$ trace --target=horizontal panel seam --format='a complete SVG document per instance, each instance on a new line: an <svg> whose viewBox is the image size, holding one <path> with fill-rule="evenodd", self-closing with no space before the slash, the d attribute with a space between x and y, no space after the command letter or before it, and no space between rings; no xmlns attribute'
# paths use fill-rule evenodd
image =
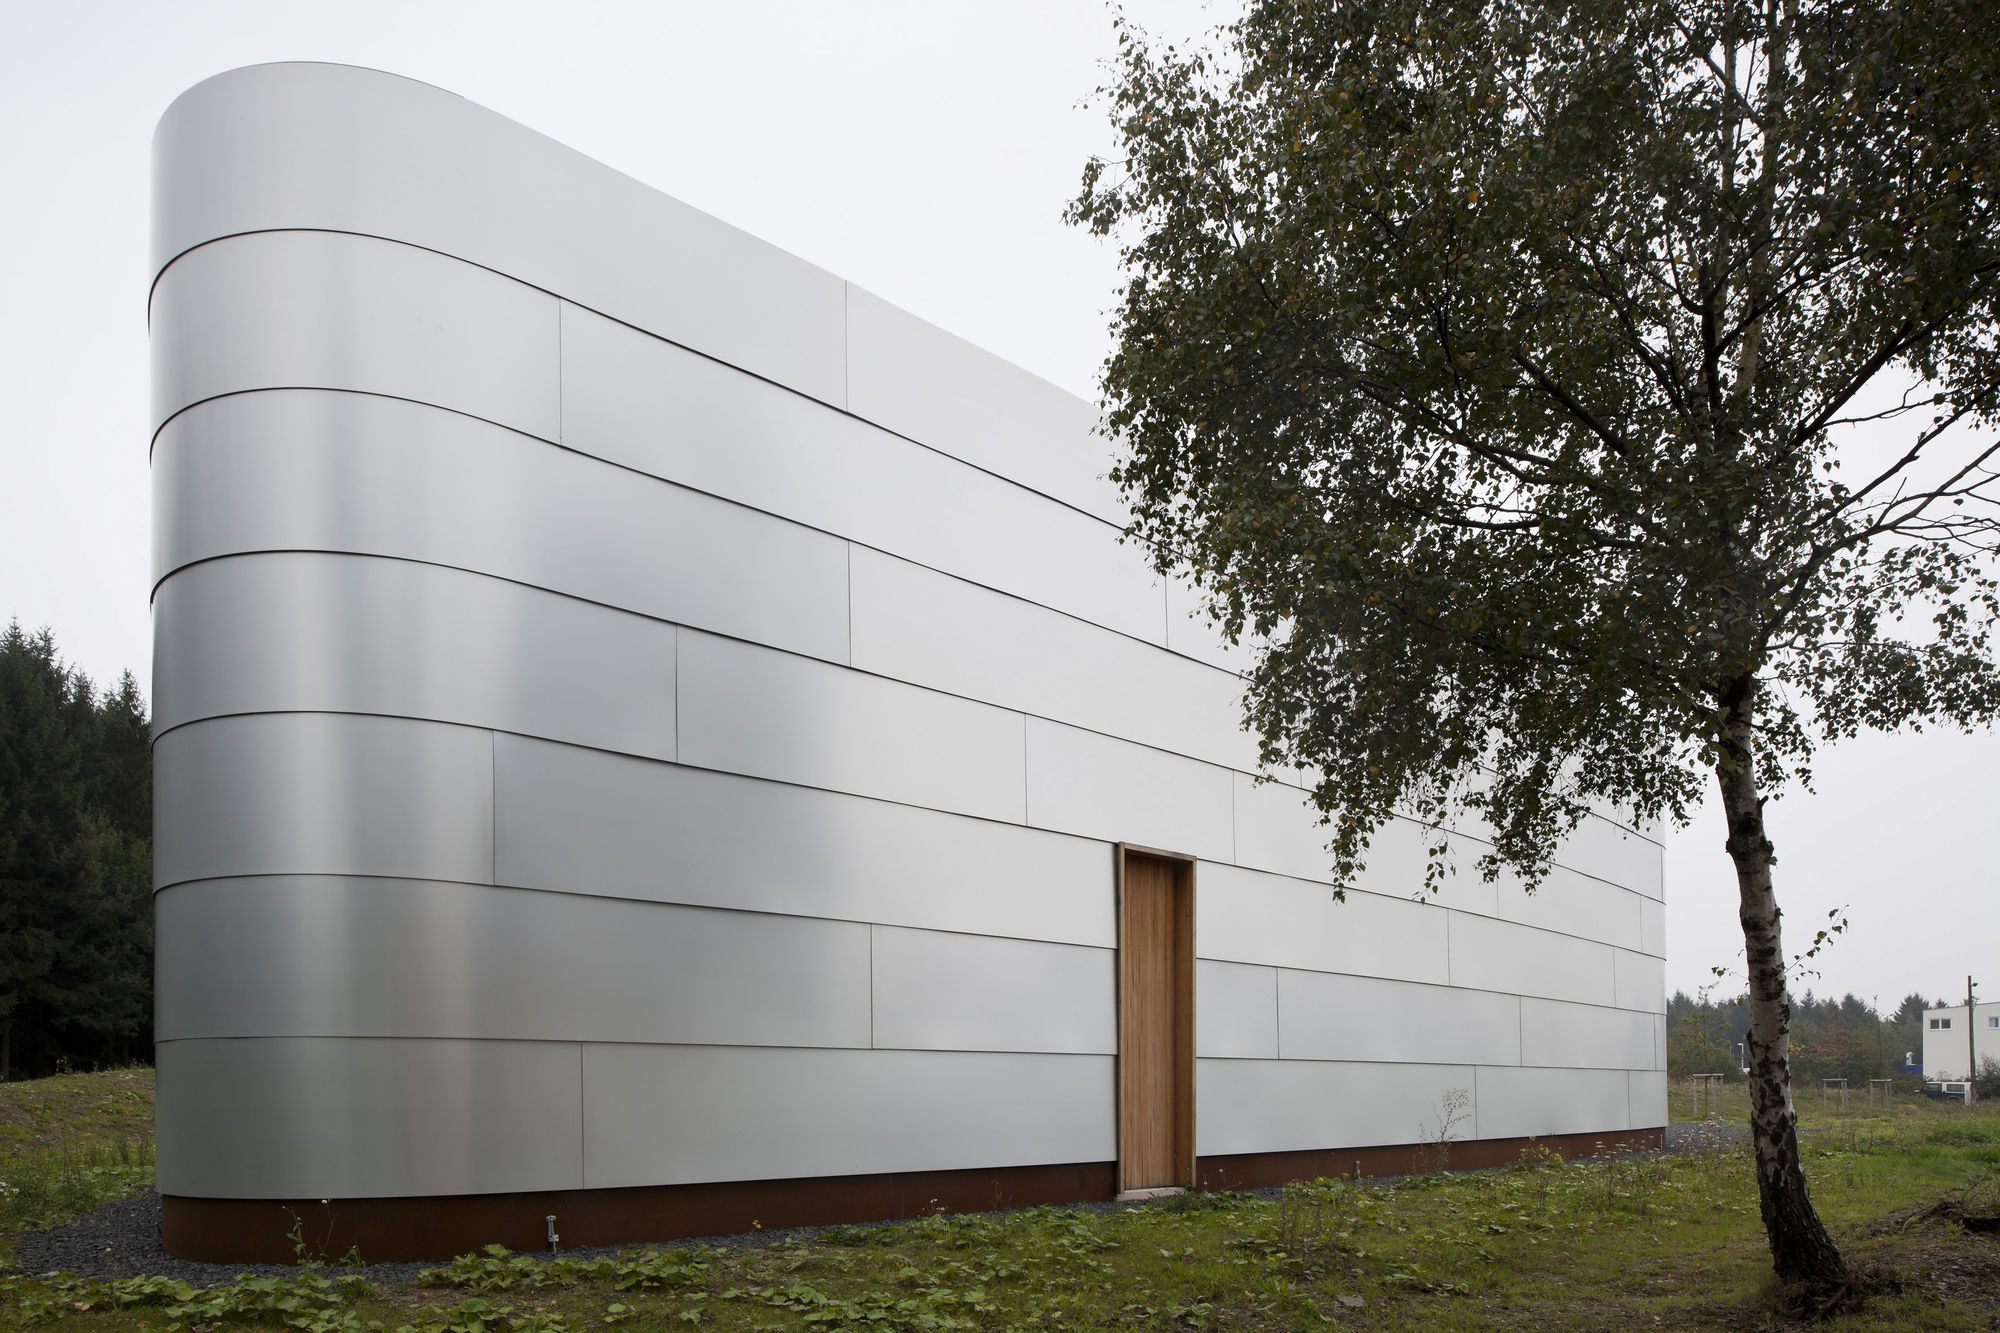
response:
<svg viewBox="0 0 2000 1333"><path fill-rule="evenodd" d="M1175 648L1066 610L869 543L747 502L590 453L573 446L455 408L383 392L330 386L273 385L212 395L178 410L160 425L149 448L149 462L157 446L159 433L182 415L206 404L267 393L341 394L401 403L480 422L564 453L687 494L696 495L742 511L869 550L938 575L1053 614L1242 682L1243 674ZM182 565L155 580L155 588Z"/></svg>
<svg viewBox="0 0 2000 1333"><path fill-rule="evenodd" d="M160 1038L155 1045L200 1042L364 1042L385 1044L462 1043L556 1048L583 1047L619 1047L648 1050L747 1051L834 1051L868 1054L878 1051L905 1054L932 1055L985 1055L1009 1057L1026 1056L1045 1059L1107 1061L1115 1058L1114 1052L1081 1052L947 1048L840 1046L781 1044L670 1042L643 1042L611 1039L532 1037L318 1035L279 1034Z"/></svg>
<svg viewBox="0 0 2000 1333"><path fill-rule="evenodd" d="M294 879L322 879L342 882L379 881L401 884L436 884L512 893L535 894L559 899L629 903L638 905L870 927L1082 949L1115 955L1115 945L935 927L859 918L823 916L752 907L724 907L711 904L559 889L521 884L444 879L433 876L404 876L374 873L310 871L275 871L206 876L176 881L153 889L154 898L176 890L253 880Z"/></svg>
<svg viewBox="0 0 2000 1333"><path fill-rule="evenodd" d="M1223 773L1256 779L1259 775L1122 736L909 681L837 663L802 652L674 622L500 576L411 558L331 552L294 551L242 553L207 558L183 569L190 569L224 560L255 559L261 555L284 554L323 554L347 559L385 560L456 571L602 608L658 624L697 633L855 674L939 697L953 699L1002 714L1030 718L1088 735L1093 735ZM888 797L726 769L714 768L636 751L619 750L580 741L525 732L487 722L468 722L408 714L371 712L325 708L292 708L288 709L251 709L239 711L210 713L180 721L152 733L151 742L156 745L163 738L185 728L220 719L262 716L341 716L370 717L494 731L529 739L649 762L670 763L682 767L756 778L811 790L820 790L975 818L1022 827L1037 827L1053 833L1065 831L1020 820L1002 819L971 812L934 807ZM1494 913L1488 914L1437 903L1427 898L1410 897L1408 901L1566 938L1572 938L1645 956L1644 951L1590 937L1530 924ZM1266 874L1301 884L1324 886L1331 882L1307 880L1283 872L1237 862L1209 861L1205 863ZM1645 894L1613 881L1605 880L1559 861L1555 864L1591 881L1648 901ZM1435 828L1399 814L1391 814L1388 818L1412 824L1425 831ZM1487 844L1466 834L1445 830L1449 835L1483 847ZM1397 895L1374 894L1379 897L1401 897ZM1372 892L1356 887L1352 892ZM676 689L681 674L676 672ZM1108 840L1091 836L1092 841Z"/></svg>
<svg viewBox="0 0 2000 1333"><path fill-rule="evenodd" d="M1489 1070L1504 1071L1526 1069L1560 1072L1594 1073L1622 1075L1636 1074L1659 1075L1666 1071L1625 1066L1574 1066L1501 1064L1488 1061L1381 1060L1271 1059L1255 1057L1198 1056L1198 1061L1222 1064L1305 1065L1402 1069L1414 1067L1427 1067L1452 1070Z"/></svg>
<svg viewBox="0 0 2000 1333"><path fill-rule="evenodd" d="M1115 1059L1115 1051L1053 1051L960 1047L876 1047L843 1045L761 1044L738 1042L640 1042L614 1039L572 1038L339 1034L257 1034L253 1035L187 1036L160 1038L156 1044L284 1042L343 1042L389 1044L479 1043L484 1045L562 1048L572 1046L644 1050L849 1052L859 1054L882 1052L921 1055L1018 1057L1025 1056L1042 1059L1106 1061ZM1506 1064L1488 1061L1384 1060L1240 1057L1197 1054L1197 1062L1226 1064L1300 1065L1366 1068L1432 1068L1458 1070L1541 1070L1557 1072L1664 1075L1665 1071L1630 1066L1588 1065Z"/></svg>
<svg viewBox="0 0 2000 1333"><path fill-rule="evenodd" d="M1613 942L1558 929L1529 923L1496 914L1487 914L1465 908L1440 904L1446 911L1468 919L1488 921L1556 938L1572 940L1607 949L1637 954L1641 952ZM1600 881L1614 888L1624 888L1607 881Z"/></svg>
<svg viewBox="0 0 2000 1333"><path fill-rule="evenodd" d="M1529 993L1459 985L1451 983L1381 976L1374 974L1340 972L1281 964L1261 964L1239 963L1234 960L1212 959L1197 955L1197 961L1227 962L1236 965L1268 968L1281 974L1290 973L1302 976L1323 976L1346 977L1367 981L1377 981L1398 985L1417 986L1432 990L1447 991L1472 996L1486 996L1567 1005L1609 1012L1633 1014L1656 1014L1661 1011L1634 1009L1588 1001L1561 999Z"/></svg>
<svg viewBox="0 0 2000 1333"><path fill-rule="evenodd" d="M971 461L955 453L903 433L882 422L851 410L845 404L834 404L798 388L691 345L679 342L515 275L446 251L374 233L337 228L282 227L245 229L188 246L163 263L150 284L147 297L147 319L150 330L156 293L168 272L186 256L208 247L251 236L296 234L343 236L398 246L463 264L592 314L655 341L671 346L878 430L1001 481L1121 532L1124 526L1060 496L1050 494L1027 483ZM1034 374L983 349L976 349L1011 369ZM844 320L842 343L847 342Z"/></svg>
<svg viewBox="0 0 2000 1333"><path fill-rule="evenodd" d="M555 899L614 902L695 911L856 926L1083 950L1115 956L1116 945L909 924L893 921L784 912L761 907L739 907L550 888L533 885L352 872L276 871L209 876L178 881L153 889L155 898L176 890L243 881L288 879L429 884L537 895ZM1197 961L1307 976L1328 976L1455 993L1471 997L1488 997L1562 1005L1601 1012L1658 1018L1662 1010L1631 1008L1610 1004L1369 973L1332 971L1285 964L1251 962L1197 954Z"/></svg>
<svg viewBox="0 0 2000 1333"><path fill-rule="evenodd" d="M1059 829L964 811L941 809L886 797L695 764L607 749L578 742L560 740L485 724L460 722L398 714L359 713L341 710L257 710L243 713L216 714L175 724L151 737L155 747L164 737L220 720L260 717L351 717L407 722L420 726L439 726L509 735L534 742L607 755L640 763L652 763L798 789L823 792L856 800L875 801L950 817L974 819L1004 827L1028 829L1041 833L1096 843L1115 843L1115 839L1074 833ZM1351 891L1382 900L1410 902L1418 907L1444 911L1472 919L1489 921L1562 939L1567 939L1648 958L1656 957L1617 944L1471 911L1430 901L1356 888ZM1318 888L1326 887L1320 883L1257 868L1197 859L1197 864L1219 865L1231 869L1242 869ZM301 872L269 871L260 874L277 875ZM163 884L155 887L155 893L171 885ZM389 876L393 878L426 878L418 876ZM1252 961L1219 958L1215 961ZM1252 965L1276 965L1253 962Z"/></svg>
<svg viewBox="0 0 2000 1333"><path fill-rule="evenodd" d="M1430 898L1387 893L1359 887L1349 887L1347 893L1380 901L1405 903L1421 909L1445 912L1473 919L1513 926L1558 938L1571 939L1661 961L1665 957L1597 938L1523 922L1507 917L1444 904ZM1331 882L1307 880L1278 871L1266 870L1256 866L1201 860L1198 864L1248 872L1280 879L1321 892L1331 889ZM1219 961L1240 962L1246 965L1282 967L1290 965L1219 955L1197 955ZM1628 894L1634 891L1609 881L1594 881Z"/></svg>
<svg viewBox="0 0 2000 1333"><path fill-rule="evenodd" d="M1297 1056L1273 1057L1203 1054L1197 1053L1197 1061L1223 1064L1304 1065L1331 1065L1399 1068L1413 1066L1447 1068L1471 1068L1505 1070L1538 1070L1616 1074L1655 1074L1664 1072L1649 1067L1593 1064L1589 1065L1519 1064L1484 1061L1473 1063L1421 1059L1331 1059Z"/></svg>
<svg viewBox="0 0 2000 1333"><path fill-rule="evenodd" d="M783 1051L837 1051L862 1053L881 1051L942 1054L1068 1056L1110 1059L1116 1055L1115 1046L1084 1050L1055 1050L1029 1047L871 1045L864 1043L808 1043L792 1041L764 1043L735 1040L711 1042L688 1038L672 1041L643 1041L610 1037L561 1036L504 1036L458 1033L338 1032L317 1031L232 1033L221 1032L185 1033L156 1039L156 1046L178 1042L265 1041L346 1041L386 1043L471 1042L511 1045L605 1047L617 1046L668 1049Z"/></svg>
<svg viewBox="0 0 2000 1333"><path fill-rule="evenodd" d="M1501 990L1371 972L1345 972L1230 957L1199 955L1196 961L1296 973L1302 975L1319 975L1377 981L1471 994L1540 1001L1619 1013L1663 1015L1664 1009L1631 1008L1615 1004L1528 992Z"/></svg>
<svg viewBox="0 0 2000 1333"><path fill-rule="evenodd" d="M158 1037L155 1045L201 1042L264 1042L473 1043L549 1047L622 1047L670 1050L897 1052L917 1054L1072 1057L1107 1060L1116 1056L1115 1045L1100 1049L1074 1050L997 1046L922 1046L851 1043L749 1042L740 1040L707 1042L688 1038L674 1041L640 1041L610 1037L556 1036L501 1036L444 1032L355 1032L303 1031L251 1033L201 1032ZM1488 1060L1475 1063L1419 1058L1342 1059L1305 1056L1246 1056L1197 1052L1197 1061L1214 1063L1280 1065L1331 1065L1373 1067L1429 1067L1664 1075L1665 1071L1640 1065L1510 1063Z"/></svg>

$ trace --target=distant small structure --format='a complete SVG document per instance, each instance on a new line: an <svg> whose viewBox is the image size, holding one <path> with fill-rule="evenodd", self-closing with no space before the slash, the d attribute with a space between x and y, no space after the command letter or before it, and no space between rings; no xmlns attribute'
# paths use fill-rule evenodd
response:
<svg viewBox="0 0 2000 1333"><path fill-rule="evenodd" d="M1927 1009L1924 1016L1922 1074L1928 1080L1968 1079L1977 1071L1967 1069L1968 1055L1976 1055L1978 1060L2000 1059L2000 1001L1981 1001L1974 1005L1969 1019L1966 1004ZM1968 1020L1973 1028L1973 1044L1969 1047L1967 1038Z"/></svg>

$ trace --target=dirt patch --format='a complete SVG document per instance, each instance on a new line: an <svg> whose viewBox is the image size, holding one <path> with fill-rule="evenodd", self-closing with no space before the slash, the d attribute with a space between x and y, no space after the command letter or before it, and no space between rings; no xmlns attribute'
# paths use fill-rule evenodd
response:
<svg viewBox="0 0 2000 1333"><path fill-rule="evenodd" d="M1996 1198L1996 1178L1988 1172L1928 1204L1893 1213L1865 1232L1866 1240L1850 1248L1850 1257L1893 1274L1905 1290L1920 1291L1945 1304L1976 1311L2000 1325L2000 1233L1982 1225Z"/></svg>
<svg viewBox="0 0 2000 1333"><path fill-rule="evenodd" d="M1915 1226L1931 1223L1955 1225L1967 1232L2000 1235L2000 1171L1989 1170L1969 1180L1959 1188L1948 1192L1931 1204L1903 1211L1886 1220L1881 1231L1906 1231Z"/></svg>
<svg viewBox="0 0 2000 1333"><path fill-rule="evenodd" d="M1896 1263L1910 1286L1933 1293L1947 1303L1965 1305L1992 1315L2000 1315L2000 1241L1991 1234L1969 1233L1953 1226L1932 1226L1910 1235L1906 1243L1897 1247Z"/></svg>

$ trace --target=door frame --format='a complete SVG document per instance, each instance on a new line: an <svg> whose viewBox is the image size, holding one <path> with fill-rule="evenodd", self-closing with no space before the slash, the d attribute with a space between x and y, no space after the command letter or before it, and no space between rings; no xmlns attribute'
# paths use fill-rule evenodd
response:
<svg viewBox="0 0 2000 1333"><path fill-rule="evenodd" d="M1121 841L1115 845L1116 867L1117 966L1116 1007L1118 1049L1116 1087L1117 1190L1122 1195L1140 1188L1193 1188L1196 1184L1195 1122L1195 983L1194 916L1196 857ZM1132 1184L1126 1154L1130 1117L1136 1111L1136 1099L1127 1085L1127 1023L1126 874L1128 857L1136 855L1167 863L1174 867L1173 944L1174 1011L1173 1015L1174 1089L1172 1112L1174 1122L1173 1179L1168 1186L1137 1187Z"/></svg>

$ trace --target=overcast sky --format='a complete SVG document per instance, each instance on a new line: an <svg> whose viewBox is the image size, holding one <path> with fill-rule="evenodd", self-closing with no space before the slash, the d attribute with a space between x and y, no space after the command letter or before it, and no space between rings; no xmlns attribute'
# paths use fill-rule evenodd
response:
<svg viewBox="0 0 2000 1333"><path fill-rule="evenodd" d="M1077 392L1094 396L1116 256L1059 221L1086 157L1110 144L1102 112L1081 108L1114 45L1109 13L1094 0L765 3L520 3L344 0L339 5L118 2L7 6L0 29L0 403L0 617L52 628L67 656L101 681L129 667L145 682L149 663L145 296L149 141L157 116L183 88L227 68L269 60L324 60L372 66L434 83L501 112L841 275ZM1982 996L2000 997L2000 900L1993 874L2000 742L1991 735L1870 737L1822 757L1818 794L1790 793L1770 808L1780 890L1794 946L1843 903L1853 928L1821 962L1816 988L1894 1004L1907 991L1962 996L1967 972L1986 974ZM1712 813L1668 842L1668 988L1707 985L1711 966L1741 967L1733 878ZM1227 14L1188 0L1132 0L1127 10L1166 35L1195 34Z"/></svg>

